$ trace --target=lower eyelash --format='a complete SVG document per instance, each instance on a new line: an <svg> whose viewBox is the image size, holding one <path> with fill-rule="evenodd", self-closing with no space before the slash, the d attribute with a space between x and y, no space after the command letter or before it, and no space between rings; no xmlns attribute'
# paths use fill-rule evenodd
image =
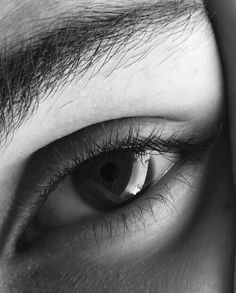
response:
<svg viewBox="0 0 236 293"><path fill-rule="evenodd" d="M29 210L29 214L35 216L40 208L46 200L48 195L57 188L58 184L67 176L71 174L76 168L83 166L88 163L100 154L105 152L120 151L132 151L141 156L148 151L150 152L153 150L157 151L164 155L172 152L180 156L179 164L191 163L202 156L198 155L206 150L207 146L209 146L209 141L197 142L194 138L185 140L177 138L181 136L179 131L174 134L168 139L163 140L160 136L160 131L153 130L148 137L140 137L139 132L135 131L135 136L130 130L127 137L120 139L117 134L117 139L112 142L110 136L104 139L103 143L99 146L87 148L86 153L78 155L78 148L72 141L68 139L67 144L75 155L64 165L60 162L63 155L63 149L60 149L54 146L54 151L58 156L58 165L63 165L59 168L54 166L48 166L49 170L53 170L48 181L42 185L40 185L41 191L34 202L24 208ZM142 194L137 201L131 202L134 206L131 212L134 221L145 226L144 218L144 213L148 212L153 215L151 203L154 199L159 201L168 202L165 195L169 192L166 184L164 193L156 194L153 198L149 198ZM124 231L128 231L130 226L130 217L128 217L128 213L122 212L120 214L114 217L107 217L103 220L104 224L98 229L105 229L105 227L109 227L109 231L106 233L113 231L113 238L114 236L114 228L110 228L118 225L123 222L124 227ZM143 204L146 199L147 207ZM111 219L115 220L117 224L113 221L111 223ZM67 151L68 152L67 146L64 146Z"/></svg>
<svg viewBox="0 0 236 293"><path fill-rule="evenodd" d="M87 225L85 229L81 229L81 233L80 238L83 244L88 240L88 236L92 233L94 242L98 247L106 242L113 244L117 237L122 237L122 244L125 240L125 236L134 234L138 231L145 230L147 226L145 216L152 217L154 222L158 224L158 218L153 209L156 202L161 202L166 205L173 208L173 203L171 203L171 192L168 188L168 185L171 180L177 180L175 171L185 163L181 162L174 167L175 170L170 170L161 181L156 183L151 189L137 197L137 199L123 207L117 209L115 214L109 213L102 220L101 218L95 219L93 224ZM31 223L17 241L16 249L18 252L22 252L42 237L47 235L40 231L36 231L34 227L35 223ZM90 237L88 241L91 241Z"/></svg>
<svg viewBox="0 0 236 293"><path fill-rule="evenodd" d="M104 219L93 224L90 228L93 234L95 242L97 246L103 245L104 241L112 243L115 243L117 237L122 237L121 243L124 243L126 236L134 234L138 231L144 230L149 226L146 222L146 215L150 220L150 215L154 222L158 224L158 215L156 215L153 209L156 202L160 203L161 202L165 205L170 209L177 209L173 201L174 196L168 186L169 183L174 180L191 188L191 185L182 173L178 172L175 170L168 178L164 178L164 183L163 181L160 187L158 183L152 187L152 191L148 192L152 194L147 195L143 194L138 200L132 202L132 206L126 206L124 211L118 210L116 215L109 215ZM184 163L179 166L176 169L182 166ZM182 180L183 177L186 180ZM181 179L177 178L180 177Z"/></svg>
<svg viewBox="0 0 236 293"><path fill-rule="evenodd" d="M93 224L86 228L91 230L93 234L95 242L97 246L103 245L105 241L109 243L115 243L117 238L122 237L121 243L124 243L126 236L134 234L138 231L145 230L147 226L146 219L145 220L146 215L151 216L156 223L158 223L157 217L153 211L153 201L162 201L166 204L168 201L166 197L163 201L163 197L160 193L155 197L157 198L151 197L143 198L142 202L138 203L133 202L132 210L125 212L121 212L117 215L108 217ZM82 238L82 242L87 240ZM86 235L86 233L83 234Z"/></svg>
<svg viewBox="0 0 236 293"><path fill-rule="evenodd" d="M185 141L185 142L174 138L174 136L167 140L162 140L154 130L148 137L139 137L138 131L133 137L130 131L128 136L122 139L117 138L114 142L110 141L104 140L102 144L92 148L87 147L86 154L82 154L78 155L78 151L76 146L73 146L73 141L71 144L74 154L64 167L57 170L55 174L50 178L49 182L45 185L43 190L40 196L43 199L49 195L49 193L53 192L64 178L72 174L75 169L81 168L89 164L92 160L96 159L103 154L106 153L118 151L128 152L132 152L138 156L143 156L153 151L157 151L164 156L171 153L179 155L180 160L191 159L196 161L197 155L201 149L205 150L201 144L197 145L191 140ZM171 157L168 158L171 160Z"/></svg>

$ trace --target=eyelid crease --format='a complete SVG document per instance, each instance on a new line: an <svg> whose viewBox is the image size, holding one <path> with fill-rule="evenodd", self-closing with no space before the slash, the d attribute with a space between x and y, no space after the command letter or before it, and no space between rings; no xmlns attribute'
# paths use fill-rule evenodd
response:
<svg viewBox="0 0 236 293"><path fill-rule="evenodd" d="M156 130L154 127L153 131L146 137L140 136L139 131L139 125L136 130L134 125L130 124L128 133L124 138L119 138L118 132L114 135L115 139L113 138L111 134L114 130L111 130L110 135L104 138L101 143L94 142L93 148L92 146L85 142L85 150L80 154L78 154L78 146L73 141L73 139L69 141L70 149L73 153L72 158L67 161L64 166L57 169L51 175L50 179L47 183L40 187L41 191L37 203L33 208L41 206L49 194L54 191L57 187L64 179L66 177L72 174L75 169L86 167L89 163L103 155L110 152L122 151L127 152L132 152L136 155L141 156L145 155L150 152L155 151L159 152L163 156L171 160L170 154L175 154L179 156L181 162L186 161L191 162L199 160L199 155L207 150L214 142L219 134L220 133L215 133L206 139L199 138L193 135L184 140L181 136L181 131L177 130L167 139L162 139L162 135L165 126L161 129ZM58 160L61 161L61 151L55 147L54 151Z"/></svg>
<svg viewBox="0 0 236 293"><path fill-rule="evenodd" d="M96 243L98 246L101 241L107 238L105 236L102 232L101 238L96 236L101 227L102 231L109 222L115 224L118 223L124 225L125 230L127 227L127 232L131 233L135 233L136 231L140 231L140 225L145 229L145 219L144 214L152 216L154 221L157 222L157 218L153 210L153 202L160 202L166 205L169 209L176 208L168 184L174 181L178 182L182 184L191 188L191 183L179 172L174 176L173 176L178 168L182 167L186 162L192 164L188 160L188 158L184 158L184 159L174 165L168 172L170 172L169 176L162 181L162 177L160 186L158 185L159 181L155 182L151 188L151 190L148 190L147 186L140 193L136 198L133 206L130 206L131 212L131 218L128 213L126 209L123 213L119 208L119 212L115 216L109 215L102 220L97 218L99 224L94 224L92 225ZM39 229L38 234L35 233L33 225L37 223L37 220L36 223L32 223L32 227L28 226L29 230L26 234L22 234L22 237L19 238L17 244L17 250L22 251L36 239L40 239L44 234L47 235L47 230L45 231ZM110 231L106 232L113 232L109 235L108 239L118 236L120 234ZM43 205L45 201L42 201L38 207L37 205L30 207L37 210ZM73 229L74 225L79 224L79 222L73 222L67 226ZM90 222L89 222L87 227L85 222L82 226L82 229L86 230L86 227L89 228ZM28 233L33 237L33 241L31 238L27 239ZM95 217L95 223L97 223L96 216ZM62 227L58 227L58 233L60 229ZM136 223L133 227L132 223ZM87 237L83 240L86 241ZM36 213L34 216L38 215ZM110 222L112 220L113 218L113 222ZM49 232L50 235L50 229Z"/></svg>
<svg viewBox="0 0 236 293"><path fill-rule="evenodd" d="M70 170L65 169L75 153L89 151L85 145L75 143L90 132L90 144L96 138L96 134L91 139L91 133L97 129L98 124L103 131L103 137L98 129L97 134L100 139L100 151L104 150L109 151L107 146L113 138L113 149L110 145L110 151L114 151L118 148L114 144L115 140L120 148L123 142L123 148L129 149L127 143L130 142L133 148L137 143L137 152L145 153L143 147L158 150L158 142L160 147L160 151L164 151L168 153L172 150L176 154L183 155L181 163L188 164L193 160L197 163L201 162L200 158L215 140L219 131L211 134L200 136L200 134L192 129L190 134L189 124L185 126L181 123L172 122L157 118L137 117L135 118L125 118L116 120L108 121L87 127L58 140L39 150L31 157L23 173L14 198L14 202L11 208L6 226L7 241L2 242L2 249L6 249L8 254L12 254L18 238L34 217L39 209L46 200L50 188L55 188L64 177L69 174ZM93 150L93 155L98 155L93 148L96 144L91 147ZM72 171L76 166L70 166ZM119 135L119 127L122 131ZM193 156L194 152L197 155ZM60 174L64 170L64 173Z"/></svg>

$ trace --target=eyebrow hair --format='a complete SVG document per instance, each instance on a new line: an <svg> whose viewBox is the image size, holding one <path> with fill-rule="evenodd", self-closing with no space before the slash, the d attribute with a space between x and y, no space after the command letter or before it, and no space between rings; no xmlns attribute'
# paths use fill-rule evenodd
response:
<svg viewBox="0 0 236 293"><path fill-rule="evenodd" d="M108 3L79 7L79 12L74 13L70 12L62 13L48 20L45 25L28 38L15 42L11 41L8 46L5 40L0 55L0 145L7 139L8 135L21 125L24 120L35 112L39 104L39 95L44 99L60 87L64 86L74 78L83 76L91 67L103 59L102 67L118 53L126 54L128 46L136 39L136 46L140 46L152 40L155 36L163 34L170 35L173 30L184 30L189 23L193 15L198 11L202 13L205 9L201 1L189 0L156 1L152 3L152 1L135 4L112 5Z"/></svg>

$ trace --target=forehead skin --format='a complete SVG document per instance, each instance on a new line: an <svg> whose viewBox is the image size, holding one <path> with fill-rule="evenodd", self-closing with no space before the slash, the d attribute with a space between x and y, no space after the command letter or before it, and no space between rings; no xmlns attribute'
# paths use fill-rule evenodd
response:
<svg viewBox="0 0 236 293"><path fill-rule="evenodd" d="M113 0L109 1L105 0L83 0L79 1L73 0L68 0L64 1L58 0L39 0L41 1L33 0L29 0L19 1L15 0L7 1L1 1L0 21L1 25L0 40L4 42L6 40L15 42L25 38L31 37L37 31L53 21L55 23L59 15L76 14L81 17L84 17L88 12L88 11L101 13L108 10L114 12L118 9L125 9L129 7L133 9L138 6L142 6L143 7L152 5L157 6L166 6L175 7L179 6L183 8L185 6L195 6L195 9L204 10L204 7L201 0L170 0L166 1L158 0L154 0L150 1L146 0L123 0L119 1Z"/></svg>

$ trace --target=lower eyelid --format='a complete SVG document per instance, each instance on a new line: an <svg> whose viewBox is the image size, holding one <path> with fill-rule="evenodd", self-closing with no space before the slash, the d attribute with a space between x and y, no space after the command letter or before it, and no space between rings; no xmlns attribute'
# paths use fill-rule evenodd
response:
<svg viewBox="0 0 236 293"><path fill-rule="evenodd" d="M52 236L48 235L47 239L52 239L53 243L53 235L59 235L55 237L57 237L63 241L62 237L67 234L70 239L70 230L72 235L77 235L84 245L86 241L81 239L86 238L87 240L87 236L80 236L85 234L87 235L91 235L90 240L95 244L98 242L105 244L106 242L117 238L116 232L121 235L129 230L136 231L134 230L135 226L138 222L137 219L139 218L141 219L140 223L137 228L137 230L141 229L143 231L142 227L144 222L143 221L140 212L140 207L139 205L143 206L141 197L135 204L137 208L136 211L130 205L124 208L121 213L116 213L107 217L103 219L98 219L94 227L94 223L82 224L84 223L72 225L70 226L77 230L76 232L71 228L67 227L62 229L58 228L58 232L52 233ZM35 179L33 178L34 183L30 182L29 186L32 186L32 192L30 191L27 193L32 195L31 198L26 199L27 203L24 204L24 208L29 210L28 214L32 213L31 208L35 210L36 208L36 204L39 200L37 197L37 191L33 190L36 186L39 190L42 189L42 185L47 181L50 174L54 172L54 169L58 169L60 166L60 160L64 161L68 159L62 158L60 154L58 155L56 167L54 163L54 165L48 169L48 166L45 167L40 160L34 162L33 166L37 169L39 165L41 171L37 170ZM147 205L144 210L149 210L147 217L147 222L151 219L151 215L150 202L156 202L155 207L157 207L157 201L164 206L164 202L153 200L157 197L154 196L152 200L146 201ZM163 192L161 198L159 195L158 199L164 199L164 193L167 195L169 194L169 187L165 187L166 191L167 192ZM99 242L96 238L101 234L98 234L97 229L101 231L102 236ZM150 123L147 118L146 123L150 133ZM25 216L25 222L31 217ZM70 157L69 150L65 157ZM118 237L119 240L118 243L122 242L122 238ZM112 222L108 219L115 219L116 222L112 221ZM126 228L129 226L128 230L124 229L124 223ZM155 214L158 219L159 215L157 210L157 215ZM126 222L129 216L129 223ZM48 160L45 157L43 161ZM118 228L109 228L114 226ZM50 145L49 148L54 149ZM42 179L41 173L44 175ZM43 150L40 150L41 155ZM171 189L171 193L175 194L174 193ZM20 230L15 234L20 233ZM171 132L169 128L168 133ZM19 235L15 238L18 239ZM157 123L153 123L154 126ZM48 159L52 159L49 156ZM145 203L145 197L143 200ZM25 215L28 212L24 212ZM42 244L44 241L42 238ZM135 233L137 232L132 232L132 234ZM52 152L47 152L49 154ZM25 224L23 222L22 226ZM60 237L61 231L62 235ZM45 243L47 242L45 238ZM133 215L136 214L136 217ZM131 218L133 217L133 221ZM130 225L132 224L132 228ZM39 178L36 177L39 176Z"/></svg>
<svg viewBox="0 0 236 293"><path fill-rule="evenodd" d="M161 185L155 186L136 202L116 217L120 228L110 232L109 238L113 238L113 243L116 243L118 250L125 243L131 247L126 253L134 253L142 247L147 247L153 244L153 240L157 249L158 246L159 249L168 243L172 239L180 235L180 230L184 230L185 226L189 222L189 218L196 208L199 198L197 192L193 192L193 187L196 183L194 181L196 174L193 177L188 174L195 173L191 167L185 170L189 172L181 172L184 170L173 169L164 180ZM183 165L181 169L186 168ZM139 245L134 244L139 242Z"/></svg>
<svg viewBox="0 0 236 293"><path fill-rule="evenodd" d="M169 243L172 238L176 237L189 221L189 218L196 208L198 199L197 191L193 192L192 187L196 185L195 181L199 181L198 175L202 173L204 166L199 163L198 166L194 165L185 165L179 166L170 171L170 174L165 178L160 186L155 186L142 197L135 202L113 213L108 214L106 217L91 218L91 222L81 223L76 223L59 228L40 240L38 245L42 250L45 244L44 250L50 255L51 249L56 249L63 250L64 245L68 245L76 249L94 252L94 248L99 251L99 255L112 250L112 253L121 252L130 254L134 253L142 247L147 248L155 242L156 248L160 249Z"/></svg>
<svg viewBox="0 0 236 293"><path fill-rule="evenodd" d="M124 207L129 202L133 204L138 198L145 194L145 191L158 184L161 179L179 160L178 156L171 154L161 154L155 151L143 156L135 156L135 159L128 154L124 155L122 152L107 156L104 156L102 160L93 162L93 164L82 170L78 170L65 178L61 183L56 190L51 193L37 215L37 219L41 226L48 230L51 230L62 225L69 224L93 217L99 214L103 214L116 209L120 206ZM105 183L110 183L108 178L108 182L101 180L105 174L101 175L101 169L112 161L116 169L115 176L118 176L115 186ZM107 205L107 197L113 205ZM110 174L111 170L106 171ZM126 172L123 171L127 167Z"/></svg>

